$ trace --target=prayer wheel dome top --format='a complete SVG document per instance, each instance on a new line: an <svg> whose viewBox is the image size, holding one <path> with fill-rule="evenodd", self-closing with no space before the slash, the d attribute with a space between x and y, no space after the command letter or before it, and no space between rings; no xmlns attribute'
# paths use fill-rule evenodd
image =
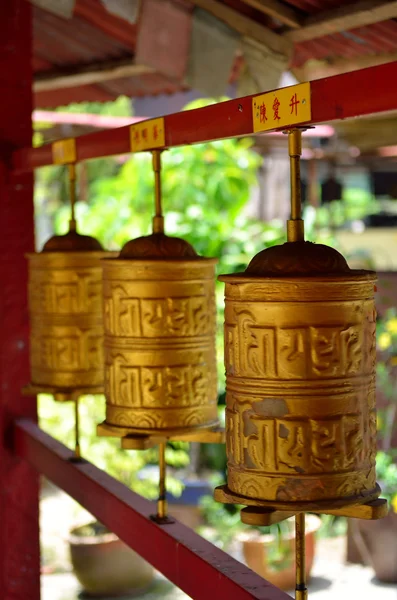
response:
<svg viewBox="0 0 397 600"><path fill-rule="evenodd" d="M119 256L120 259L182 259L199 258L193 247L186 241L180 238L167 236L163 233L155 233L148 236L143 236L127 242L122 249Z"/></svg>
<svg viewBox="0 0 397 600"><path fill-rule="evenodd" d="M42 251L45 252L79 252L102 251L103 249L99 241L90 236L80 234L72 230L64 235L56 235L50 238L45 244Z"/></svg>
<svg viewBox="0 0 397 600"><path fill-rule="evenodd" d="M309 276L336 274L342 275L352 273L344 257L335 249L322 244L317 244L306 241L300 241L298 242L288 242L280 245L267 248L258 253L250 262L245 272L248 276L277 276L281 277L300 276Z"/></svg>

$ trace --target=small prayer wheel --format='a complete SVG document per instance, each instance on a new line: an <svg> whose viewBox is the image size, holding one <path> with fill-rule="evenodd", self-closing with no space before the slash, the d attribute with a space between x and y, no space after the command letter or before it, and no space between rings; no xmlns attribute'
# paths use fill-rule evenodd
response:
<svg viewBox="0 0 397 600"><path fill-rule="evenodd" d="M129 242L125 245L117 259L104 261L105 361L106 426L110 426L116 433L119 428L121 438L130 432L142 431L148 434L157 431L190 429L214 425L217 421L217 376L215 350L215 260L199 257L187 242L158 232Z"/></svg>
<svg viewBox="0 0 397 600"><path fill-rule="evenodd" d="M189 243L182 239L165 235L161 203L161 151L153 151L153 167L155 179L155 215L153 219L153 234L127 242L117 259L103 261L105 340L105 374L106 420L98 429L100 435L118 435L122 438L133 433L171 435L217 425L217 375L215 341L216 327L215 276L216 259L199 257Z"/></svg>
<svg viewBox="0 0 397 600"><path fill-rule="evenodd" d="M28 289L31 332L30 344L31 382L26 391L32 393L47 392L53 394L57 400L77 400L82 393L100 392L104 382L103 353L103 316L101 259L117 255L117 253L104 251L100 243L93 237L79 234L76 229L75 211L76 191L76 164L68 164L70 192L71 218L69 222L69 232L65 235L56 235L47 241L41 253L28 253L29 269L29 280Z"/></svg>
<svg viewBox="0 0 397 600"><path fill-rule="evenodd" d="M64 389L102 387L104 381L103 352L102 270L101 259L114 255L114 253L105 252L97 240L89 236L81 235L72 230L63 236L55 236L46 243L42 252L27 255L29 262L29 300L31 331L31 382L33 386Z"/></svg>

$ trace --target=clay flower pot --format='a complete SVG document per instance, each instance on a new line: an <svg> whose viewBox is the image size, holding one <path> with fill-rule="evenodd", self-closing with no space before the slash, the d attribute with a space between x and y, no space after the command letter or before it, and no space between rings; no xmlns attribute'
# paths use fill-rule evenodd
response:
<svg viewBox="0 0 397 600"><path fill-rule="evenodd" d="M376 577L380 581L386 583L397 583L397 513L391 510L385 518L374 521L367 521L355 519L351 519L350 528L353 543L357 549L360 562L372 566Z"/></svg>
<svg viewBox="0 0 397 600"><path fill-rule="evenodd" d="M242 544L242 551L246 563L251 569L276 586L284 590L292 590L295 586L295 537L293 529L288 535L283 535L280 541L276 536L267 534L263 535L255 531L245 532L239 535L238 539ZM306 515L306 574L307 580L309 580L315 554L315 534L321 524L321 520L317 517L313 515ZM271 549L276 547L280 545L282 552L282 558L273 562L268 561Z"/></svg>
<svg viewBox="0 0 397 600"><path fill-rule="evenodd" d="M150 585L154 578L154 570L152 566L120 540L115 534L108 532L100 523L91 523L88 525L75 528L70 533L69 540L72 563L75 575L86 594L93 597L108 596L120 596L145 591Z"/></svg>

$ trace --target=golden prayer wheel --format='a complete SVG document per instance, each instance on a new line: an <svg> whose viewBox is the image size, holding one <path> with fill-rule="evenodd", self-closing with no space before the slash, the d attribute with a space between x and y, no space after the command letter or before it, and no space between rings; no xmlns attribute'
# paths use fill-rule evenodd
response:
<svg viewBox="0 0 397 600"><path fill-rule="evenodd" d="M217 375L215 345L215 269L216 259L199 257L188 242L164 235L160 201L160 152L153 152L153 161L156 178L156 215L153 222L153 234L130 241L125 245L117 259L103 261L103 279L105 338L105 374L106 420L98 429L100 435L118 435L122 437L133 433L154 434L169 434L217 425Z"/></svg>
<svg viewBox="0 0 397 600"><path fill-rule="evenodd" d="M269 501L276 507L278 503L332 505L363 502L378 496L375 472L376 438L375 394L375 339L374 272L350 270L343 256L331 248L298 240L264 250L253 259L245 272L221 277L226 283L225 336L226 387L227 391L226 426L228 467L228 486L231 491L247 498Z"/></svg>
<svg viewBox="0 0 397 600"><path fill-rule="evenodd" d="M128 242L117 259L104 261L105 367L106 425L125 429L152 431L168 429L192 428L213 425L217 420L217 380L215 350L215 294L214 285L216 260L198 257L191 246L183 240L157 233Z"/></svg>
<svg viewBox="0 0 397 600"><path fill-rule="evenodd" d="M228 468L227 485L216 488L214 496L219 502L245 505L241 512L241 520L248 525L268 526L295 515L296 600L307 600L305 557L305 511L374 520L387 516L387 500L380 499L375 470L376 448L375 381L376 349L375 272L350 269L342 255L332 248L304 241L304 225L301 215L301 185L300 178L301 128L288 130L291 177L291 217L287 223L287 243L263 250L252 259L245 272L219 277L225 284L226 447Z"/></svg>
<svg viewBox="0 0 397 600"><path fill-rule="evenodd" d="M92 390L101 391L104 382L103 351L102 269L100 259L115 255L111 252L105 252L98 241L92 237L77 233L74 217L74 191L72 195L72 217L67 235L53 236L45 245L42 252L28 254L29 268L29 301L31 332L31 387L38 391L77 390L81 393ZM74 165L71 165L71 183L74 190ZM71 399L68 393L64 399Z"/></svg>

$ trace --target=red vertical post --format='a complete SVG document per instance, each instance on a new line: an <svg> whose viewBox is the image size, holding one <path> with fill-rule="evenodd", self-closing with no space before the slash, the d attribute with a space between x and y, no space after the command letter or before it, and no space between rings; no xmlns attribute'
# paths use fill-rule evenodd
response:
<svg viewBox="0 0 397 600"><path fill-rule="evenodd" d="M38 477L27 463L16 458L11 447L11 430L14 419L21 416L36 418L36 399L21 397L21 387L29 381L29 362L28 343L29 327L27 307L27 266L24 254L34 249L33 190L33 175L12 176L10 167L12 151L31 145L32 135L31 115L32 109L32 39L31 5L25 0L0 1L0 596L1 600L40 600L39 522L38 503Z"/></svg>

